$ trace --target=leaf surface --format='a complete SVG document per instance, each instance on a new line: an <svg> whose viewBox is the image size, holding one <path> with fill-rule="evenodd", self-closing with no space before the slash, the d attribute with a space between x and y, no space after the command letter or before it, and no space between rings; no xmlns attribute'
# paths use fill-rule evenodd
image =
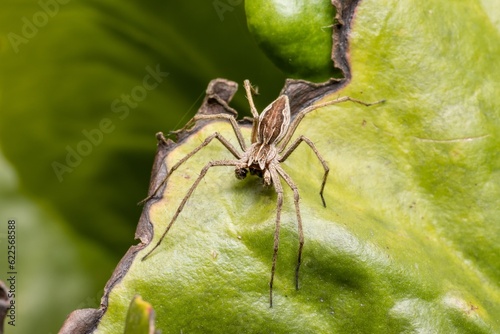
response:
<svg viewBox="0 0 500 334"><path fill-rule="evenodd" d="M145 261L139 260L159 238L189 187L207 162L219 159L230 159L231 155L217 143L210 144L170 177L161 200L146 208L144 213L153 224L154 239L146 249L138 253L125 278L111 290L109 308L99 328L119 330L126 306L120 302L135 292L143 294L158 310L158 327L169 333L194 332L352 333L494 333L499 331L500 228L498 199L500 194L499 153L499 102L493 96L499 89L500 67L494 56L500 52L498 32L479 3L472 1L454 3L435 1L424 6L412 1L365 1L357 8L350 40L351 83L324 100L346 95L369 102L386 98L386 103L368 108L350 103L323 108L309 114L297 129L296 136L305 135L314 142L332 170L325 191L327 207L323 208L318 194L323 169L307 146L300 146L283 165L300 189L305 241L299 291L294 289L294 271L298 247L297 228L291 190L286 189L273 307L268 306L268 283L271 265L276 199L273 189L264 189L257 178L235 180L231 167L214 167L208 172L160 247ZM216 130L237 145L230 125L213 121L172 149L165 161L166 166L172 166Z"/></svg>

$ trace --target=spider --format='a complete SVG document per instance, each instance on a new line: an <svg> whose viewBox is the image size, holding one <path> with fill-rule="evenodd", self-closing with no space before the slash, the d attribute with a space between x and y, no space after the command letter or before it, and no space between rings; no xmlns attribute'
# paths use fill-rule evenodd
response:
<svg viewBox="0 0 500 334"><path fill-rule="evenodd" d="M294 193L294 203L298 226L299 247L295 272L295 288L299 289L299 272L302 259L302 252L304 244L304 236L299 204L300 197L298 189L295 183L281 165L295 150L302 142L306 143L312 150L322 165L324 170L323 178L319 192L323 206L327 207L323 194L329 171L328 165L321 155L312 141L303 135L297 137L287 149L287 147L297 127L306 114L319 108L347 101L358 103L367 106L383 102L367 103L347 96L305 108L298 113L292 122L288 95L281 95L268 106L264 110L260 115L255 107L252 94L253 88L248 80L244 80L244 86L253 118L251 137L251 146L247 146L235 118L231 115L226 114L204 115L196 115L188 124L194 123L199 120L218 119L229 121L233 129L242 152L236 149L230 142L217 132L209 136L197 147L172 166L167 175L151 195L141 202L144 202L154 197L157 192L167 181L174 171L196 153L209 144L212 140L216 139L236 158L232 160L218 160L208 162L201 171L199 175L187 192L170 222L157 243L141 260L145 260L162 242L178 217L190 197L210 168L217 166L234 166L236 179L244 179L248 173L262 177L264 186L273 186L277 194L277 205L275 223L274 244L270 279L269 284L269 303L271 308L273 304L273 284L279 245L281 215L283 203L283 188L280 177Z"/></svg>

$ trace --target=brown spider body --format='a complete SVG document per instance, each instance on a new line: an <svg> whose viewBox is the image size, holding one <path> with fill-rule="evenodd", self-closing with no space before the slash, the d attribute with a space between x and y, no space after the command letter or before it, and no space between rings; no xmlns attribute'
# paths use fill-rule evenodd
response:
<svg viewBox="0 0 500 334"><path fill-rule="evenodd" d="M279 153L276 146L285 136L289 128L291 115L288 97L286 95L282 95L273 102L259 115L257 124L254 123L252 138L252 144L244 154L236 168L235 172L237 179L242 179L246 177L247 171L262 178L265 186L272 186L272 181L270 169L275 169L278 164Z"/></svg>
<svg viewBox="0 0 500 334"><path fill-rule="evenodd" d="M324 169L324 175L320 190L320 195L324 206L326 207L323 193L329 170L326 162L321 156L313 142L306 137L300 136L287 147L299 123L306 114L318 108L337 103L348 101L359 103L367 106L372 104L345 97L306 108L300 111L292 122L291 117L289 100L286 95L281 95L274 101L259 115L254 104L249 81L245 80L244 84L253 117L253 124L251 138L251 145L247 148L240 129L234 117L228 114L202 115L195 116L188 124L204 119L221 119L230 121L242 152L238 151L230 142L217 132L206 138L204 142L184 157L169 170L166 177L154 191L144 201L148 200L154 197L159 189L165 184L170 176L178 167L208 144L215 138L237 159L233 160L221 160L211 161L206 164L180 204L172 219L157 243L146 254L142 259L146 259L160 244L165 237L195 189L211 167L220 166L234 166L237 179L244 179L248 173L261 177L265 186L273 186L277 194L277 204L273 253L271 270L269 302L271 307L273 302L273 284L279 244L279 236L283 198L282 178L294 193L294 202L297 219L299 244L298 250L297 265L295 271L295 280L296 290L299 286L298 282L304 238L299 203L300 198L297 186L281 166L281 165L303 141L313 150Z"/></svg>

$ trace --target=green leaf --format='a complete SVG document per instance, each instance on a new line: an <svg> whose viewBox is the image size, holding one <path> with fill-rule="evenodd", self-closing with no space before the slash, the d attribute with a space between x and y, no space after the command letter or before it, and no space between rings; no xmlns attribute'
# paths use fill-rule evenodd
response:
<svg viewBox="0 0 500 334"><path fill-rule="evenodd" d="M166 333L192 332L357 333L494 333L500 331L500 289L500 232L498 199L500 194L499 115L500 105L494 94L500 90L500 68L495 56L500 53L498 32L479 3L470 0L457 3L434 1L423 6L415 1L364 2L358 6L350 37L351 83L328 97L351 96L368 102L386 98L387 103L368 108L350 103L323 108L306 116L295 133L312 139L330 167L330 177L325 190L326 208L322 206L318 193L323 169L307 146L300 146L282 166L299 186L305 239L299 291L294 288L294 274L298 245L296 221L291 190L286 189L273 307L268 304L268 283L271 265L276 199L273 189L264 189L256 177L240 181L234 179L232 168L214 167L202 181L159 248L143 262L142 257L159 239L189 187L207 162L217 159L231 159L231 154L217 143L210 144L172 174L166 186L162 199L146 207L142 223L152 222L154 238L145 249L125 258L133 260L126 275L110 290L108 307L97 333L119 332L122 328L128 301L133 294L140 293L157 309L157 326ZM216 130L237 146L230 126L223 122L211 122L172 148L165 161L166 166L172 166ZM243 134L249 138L247 127Z"/></svg>

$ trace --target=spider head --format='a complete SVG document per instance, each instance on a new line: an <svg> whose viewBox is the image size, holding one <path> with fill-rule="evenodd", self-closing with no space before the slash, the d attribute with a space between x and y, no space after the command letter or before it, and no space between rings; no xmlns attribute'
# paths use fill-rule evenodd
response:
<svg viewBox="0 0 500 334"><path fill-rule="evenodd" d="M236 168L235 170L235 174L236 178L241 180L245 178L247 176L248 170L245 168Z"/></svg>

